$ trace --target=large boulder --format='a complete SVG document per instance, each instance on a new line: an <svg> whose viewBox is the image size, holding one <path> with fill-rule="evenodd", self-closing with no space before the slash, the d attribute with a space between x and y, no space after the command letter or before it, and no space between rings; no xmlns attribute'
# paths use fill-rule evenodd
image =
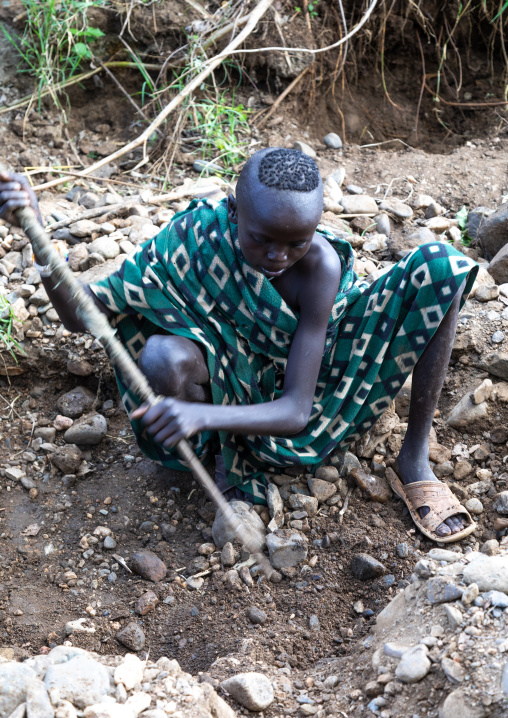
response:
<svg viewBox="0 0 508 718"><path fill-rule="evenodd" d="M486 257L490 260L501 250L508 241L508 203L505 203L494 212L488 216L483 215L483 221L480 222L477 232L478 239Z"/></svg>
<svg viewBox="0 0 508 718"><path fill-rule="evenodd" d="M498 285L508 282L508 244L502 247L496 254L490 263L488 269L489 274L493 277ZM507 234L506 238L508 242L508 223L507 226Z"/></svg>

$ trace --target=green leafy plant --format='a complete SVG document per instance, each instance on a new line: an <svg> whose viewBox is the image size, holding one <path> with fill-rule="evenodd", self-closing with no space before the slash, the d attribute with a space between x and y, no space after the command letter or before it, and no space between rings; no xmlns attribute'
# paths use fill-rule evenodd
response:
<svg viewBox="0 0 508 718"><path fill-rule="evenodd" d="M16 351L21 354L26 354L19 343L13 336L15 318L12 307L5 297L0 296L0 346L4 346L9 352L17 364Z"/></svg>
<svg viewBox="0 0 508 718"><path fill-rule="evenodd" d="M469 213L466 207L462 205L462 208L456 213L455 217L458 223L459 228L461 231L461 241L463 245L468 246L472 240L471 239L467 232L467 222Z"/></svg>
<svg viewBox="0 0 508 718"><path fill-rule="evenodd" d="M316 8L320 1L321 0L314 0L308 3L308 8L309 16L312 18L316 18L319 16L317 11ZM299 13L303 11L301 7L295 7L295 12Z"/></svg>
<svg viewBox="0 0 508 718"><path fill-rule="evenodd" d="M226 90L215 98L198 100L189 105L187 120L191 128L189 133L195 144L199 146L202 158L209 160L221 160L227 173L233 174L236 165L247 158L246 149L249 143L248 136L250 132L248 122L248 112L242 104L235 105L234 93L230 104L226 100Z"/></svg>
<svg viewBox="0 0 508 718"><path fill-rule="evenodd" d="M35 0L22 0L26 14L24 32L19 38L11 34L3 27L3 32L16 49L22 60L20 71L32 74L36 79L40 105L40 92L45 89L50 89L53 101L62 110L59 94L54 87L59 83L64 82L76 74L82 62L92 59L91 44L105 35L99 28L89 26L87 16L88 8L104 5L103 0Z"/></svg>

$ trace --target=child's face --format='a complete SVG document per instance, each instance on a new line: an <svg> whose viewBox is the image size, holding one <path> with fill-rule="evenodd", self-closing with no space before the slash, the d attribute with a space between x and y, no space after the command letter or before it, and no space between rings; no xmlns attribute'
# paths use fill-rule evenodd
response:
<svg viewBox="0 0 508 718"><path fill-rule="evenodd" d="M292 203L282 202L279 194L268 193L258 197L255 206L238 202L237 208L238 228L238 238L241 249L246 261L255 269L271 279L281 276L307 253L311 245L319 219L316 219L316 214L303 211Z"/></svg>

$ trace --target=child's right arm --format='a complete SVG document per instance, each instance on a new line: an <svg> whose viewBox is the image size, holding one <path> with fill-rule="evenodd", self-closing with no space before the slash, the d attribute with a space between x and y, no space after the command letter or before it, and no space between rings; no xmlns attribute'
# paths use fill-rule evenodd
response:
<svg viewBox="0 0 508 718"><path fill-rule="evenodd" d="M27 181L23 176L0 173L0 217L15 226L19 226L16 218L15 211L20 208L30 206L35 212L42 225L42 220L38 207L37 200ZM53 278L41 271L41 280L51 302L66 329L73 332L85 332L86 328L77 314L75 301L66 287L62 285L56 286ZM103 303L99 301L91 291L85 286L85 290L91 295L100 310L110 318L114 315ZM37 263L41 264L41 259L35 256Z"/></svg>

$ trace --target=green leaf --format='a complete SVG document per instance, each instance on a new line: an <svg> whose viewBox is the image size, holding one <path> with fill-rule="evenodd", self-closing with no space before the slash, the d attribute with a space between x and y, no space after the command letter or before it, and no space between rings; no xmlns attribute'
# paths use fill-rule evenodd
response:
<svg viewBox="0 0 508 718"><path fill-rule="evenodd" d="M105 33L103 32L98 28L92 27L87 27L85 31L86 36L92 38L100 38L105 36Z"/></svg>
<svg viewBox="0 0 508 718"><path fill-rule="evenodd" d="M503 6L495 16L492 21L493 22L501 15L503 14L508 7L508 0L506 0L506 1Z"/></svg>
<svg viewBox="0 0 508 718"><path fill-rule="evenodd" d="M73 48L75 53L81 58L91 59L92 55L88 46L84 43L78 41Z"/></svg>
<svg viewBox="0 0 508 718"><path fill-rule="evenodd" d="M456 218L458 222L459 227L462 231L465 230L466 225L468 217L468 211L467 209L464 205L456 214Z"/></svg>

